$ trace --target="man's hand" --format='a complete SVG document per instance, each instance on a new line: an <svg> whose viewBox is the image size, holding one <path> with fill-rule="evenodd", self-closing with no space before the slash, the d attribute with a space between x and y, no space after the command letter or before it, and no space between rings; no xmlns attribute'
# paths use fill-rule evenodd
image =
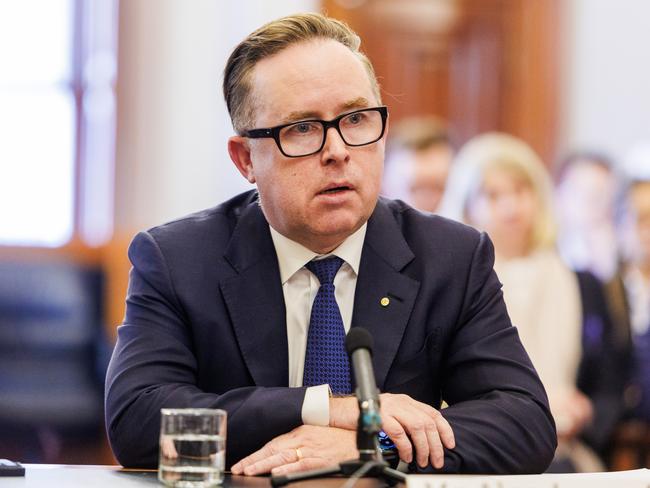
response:
<svg viewBox="0 0 650 488"><path fill-rule="evenodd" d="M380 395L381 413L383 429L396 445L401 460L410 463L413 459L413 448L415 448L415 458L419 466L425 468L429 463L438 469L443 468L444 456L443 446L449 449L455 448L455 441L452 429L440 412L429 405L417 401L406 395L385 393ZM357 399L354 397L330 398L330 426L354 430L357 426L357 422L359 413Z"/></svg>
<svg viewBox="0 0 650 488"><path fill-rule="evenodd" d="M274 475L281 475L293 472L321 468L337 464L341 461L358 458L359 454L356 448L356 432L337 428L303 425L270 441L261 449L241 460L231 467L232 474L256 475L270 472Z"/></svg>

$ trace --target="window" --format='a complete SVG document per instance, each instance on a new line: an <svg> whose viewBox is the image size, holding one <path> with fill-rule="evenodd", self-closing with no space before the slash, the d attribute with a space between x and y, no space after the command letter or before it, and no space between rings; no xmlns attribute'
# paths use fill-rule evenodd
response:
<svg viewBox="0 0 650 488"><path fill-rule="evenodd" d="M61 246L77 235L91 244L98 244L110 236L113 150L115 53L115 5L113 1L99 2L72 0L2 0L0 7L0 245Z"/></svg>

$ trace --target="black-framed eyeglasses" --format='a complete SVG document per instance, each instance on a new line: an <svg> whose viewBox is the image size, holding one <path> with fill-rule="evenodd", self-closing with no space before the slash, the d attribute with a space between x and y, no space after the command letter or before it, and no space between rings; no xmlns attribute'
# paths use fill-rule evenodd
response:
<svg viewBox="0 0 650 488"><path fill-rule="evenodd" d="M248 138L273 138L282 154L287 157L303 157L318 153L323 149L329 128L335 128L344 142L349 146L357 147L372 144L381 139L385 131L388 110L386 106L367 108L343 114L329 121L315 119L300 121L268 128L254 129L242 132L241 135Z"/></svg>

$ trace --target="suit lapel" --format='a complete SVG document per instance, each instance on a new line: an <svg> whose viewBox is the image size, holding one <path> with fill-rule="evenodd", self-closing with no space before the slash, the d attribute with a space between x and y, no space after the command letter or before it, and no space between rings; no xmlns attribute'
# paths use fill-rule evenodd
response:
<svg viewBox="0 0 650 488"><path fill-rule="evenodd" d="M243 210L224 257L238 273L221 283L221 289L229 312L240 349L255 384L259 386L288 386L288 350L285 307L277 259L267 222L256 200Z"/></svg>
<svg viewBox="0 0 650 488"><path fill-rule="evenodd" d="M377 384L382 389L391 365L395 357L408 321L420 286L419 282L399 272L415 257L403 237L402 231L392 214L381 199L369 221L361 259L356 289L352 325L366 328L374 338L373 362Z"/></svg>
<svg viewBox="0 0 650 488"><path fill-rule="evenodd" d="M288 346L286 332L286 313L277 258L266 220L256 200L243 210L224 257L238 273L221 283L221 288L244 360L257 386L288 386ZM369 221L361 259L356 289L352 325L367 328L375 342L373 360L377 384L382 388L403 336L420 286L419 282L400 272L414 257L395 218L381 199ZM382 305L382 298L388 298L388 305Z"/></svg>

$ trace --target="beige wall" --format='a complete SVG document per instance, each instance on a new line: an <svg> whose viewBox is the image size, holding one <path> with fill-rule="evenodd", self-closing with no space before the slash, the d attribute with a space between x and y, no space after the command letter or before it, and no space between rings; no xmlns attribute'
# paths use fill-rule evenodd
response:
<svg viewBox="0 0 650 488"><path fill-rule="evenodd" d="M642 139L650 140L650 52L650 29L647 22L650 17L650 3L645 0L571 0L564 2L565 14L564 84L562 146L566 149L588 148L607 151L620 160L632 145Z"/></svg>
<svg viewBox="0 0 650 488"><path fill-rule="evenodd" d="M215 0L127 0L120 2L119 51L118 60L115 228L117 236L129 236L136 231L215 204L249 187L248 183L238 174L228 158L225 142L232 132L221 91L222 71L230 51L245 35L263 23L289 13L316 9L318 1L283 1L246 0L234 2Z"/></svg>

